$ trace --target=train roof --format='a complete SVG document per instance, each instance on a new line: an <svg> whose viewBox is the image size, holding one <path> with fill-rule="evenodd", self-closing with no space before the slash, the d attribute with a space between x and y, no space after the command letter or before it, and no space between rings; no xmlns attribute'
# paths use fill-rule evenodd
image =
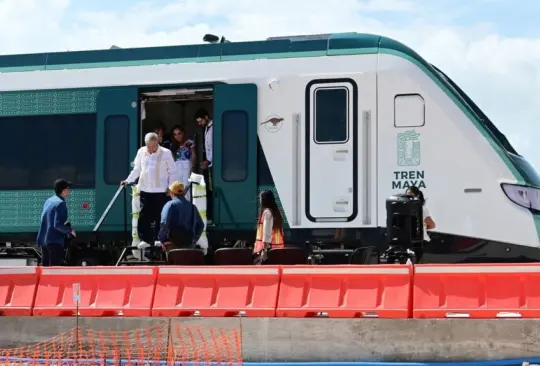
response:
<svg viewBox="0 0 540 366"><path fill-rule="evenodd" d="M135 48L114 48L103 50L57 52L30 54L6 55L0 56L0 72L13 72L47 70L95 68L100 67L133 66L174 63L203 62L215 62L245 60L313 57L358 54L370 54L379 52L392 53L398 53L417 62L425 64L424 60L414 51L401 43L389 38L378 35L357 33L338 33L329 34L282 37L273 37L263 41L211 43L192 45Z"/></svg>

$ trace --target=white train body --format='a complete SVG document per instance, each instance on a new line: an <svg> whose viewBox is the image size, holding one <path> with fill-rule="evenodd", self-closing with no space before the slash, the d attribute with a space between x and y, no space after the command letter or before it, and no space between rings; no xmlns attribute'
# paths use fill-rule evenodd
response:
<svg viewBox="0 0 540 366"><path fill-rule="evenodd" d="M485 116L479 116L448 79L408 49L396 42L382 38L388 42L377 49L360 49L317 57L291 57L265 56L227 60L223 55L219 62L161 62L85 67L54 67L39 71L0 71L0 94L25 91L94 89L136 86L140 89L159 86L164 89L181 86L255 84L256 88L256 109L257 135L290 230L306 230L342 228L357 231L384 228L386 223L385 199L413 185L421 187L437 227L433 236L441 235L448 245L449 238L471 238L476 241L468 248L487 246L482 253L492 259L524 257L534 260L536 255L524 248L536 249L539 245L540 218L536 210L540 205L537 174L523 159L505 147L505 141L486 125ZM134 99L132 107L142 108ZM214 151L215 159L219 159L220 151ZM335 127L330 127L333 114ZM217 114L213 121L220 123Z"/></svg>

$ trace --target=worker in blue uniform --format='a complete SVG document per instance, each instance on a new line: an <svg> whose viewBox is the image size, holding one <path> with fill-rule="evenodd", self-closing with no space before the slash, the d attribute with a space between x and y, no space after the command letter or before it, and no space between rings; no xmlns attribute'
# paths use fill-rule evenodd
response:
<svg viewBox="0 0 540 366"><path fill-rule="evenodd" d="M37 237L37 243L42 249L42 266L62 266L64 259L65 242L68 235L76 236L76 233L68 222L68 211L66 202L66 198L69 194L69 190L73 184L63 179L57 179L54 184L54 188L55 194L44 202L41 224Z"/></svg>
<svg viewBox="0 0 540 366"><path fill-rule="evenodd" d="M198 241L204 229L204 223L197 208L184 197L185 189L183 184L178 181L174 181L169 188L169 193L171 200L164 205L161 215L161 220L160 231L158 237L160 242L164 244L166 248L171 244L173 248L188 248Z"/></svg>

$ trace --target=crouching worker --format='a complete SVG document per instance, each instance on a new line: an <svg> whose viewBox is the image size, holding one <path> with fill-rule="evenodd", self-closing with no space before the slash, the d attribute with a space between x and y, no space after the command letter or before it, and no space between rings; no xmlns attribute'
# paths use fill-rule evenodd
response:
<svg viewBox="0 0 540 366"><path fill-rule="evenodd" d="M169 193L171 200L164 205L161 215L160 230L158 236L159 241L163 244L167 252L172 249L189 248L193 246L199 239L204 229L204 224L197 208L184 197L185 189L182 183L175 181L169 186Z"/></svg>
<svg viewBox="0 0 540 366"><path fill-rule="evenodd" d="M260 197L260 212L257 226L256 239L254 247L254 263L259 264L265 261L267 257L267 252L269 249L282 248L284 247L283 220L281 213L277 205L273 192L269 190L261 192Z"/></svg>

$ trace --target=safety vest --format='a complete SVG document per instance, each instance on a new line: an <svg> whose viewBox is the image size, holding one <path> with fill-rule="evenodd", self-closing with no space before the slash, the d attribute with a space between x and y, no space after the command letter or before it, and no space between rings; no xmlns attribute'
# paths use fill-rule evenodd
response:
<svg viewBox="0 0 540 366"><path fill-rule="evenodd" d="M265 247L263 240L263 214L261 214L257 226L256 239L253 253L258 253L262 251ZM271 242L271 249L280 248L284 248L284 235L282 229L272 229Z"/></svg>

